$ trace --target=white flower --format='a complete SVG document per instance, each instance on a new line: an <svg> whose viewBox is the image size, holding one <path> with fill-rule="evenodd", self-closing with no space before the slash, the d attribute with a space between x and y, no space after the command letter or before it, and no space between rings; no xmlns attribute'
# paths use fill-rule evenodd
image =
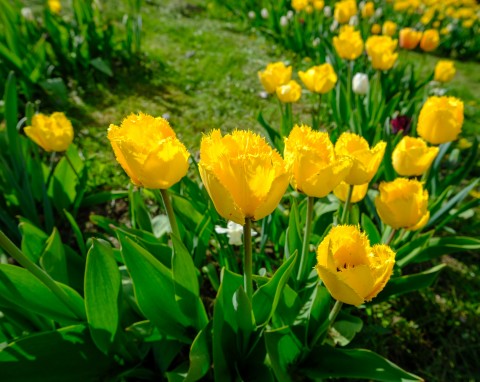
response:
<svg viewBox="0 0 480 382"><path fill-rule="evenodd" d="M363 73L356 73L353 78L352 81L352 89L355 94L359 94L363 95L368 93L369 89L369 82L368 75Z"/></svg>
<svg viewBox="0 0 480 382"><path fill-rule="evenodd" d="M338 28L339 24L337 21L338 20L334 20L330 27L330 31L333 32Z"/></svg>
<svg viewBox="0 0 480 382"><path fill-rule="evenodd" d="M361 1L359 4L359 9L362 10L363 10L363 9L365 6L365 1Z"/></svg>
<svg viewBox="0 0 480 382"><path fill-rule="evenodd" d="M349 21L349 25L353 26L357 26L359 22L359 19L357 15L355 15L351 17Z"/></svg>
<svg viewBox="0 0 480 382"><path fill-rule="evenodd" d="M294 16L294 12L291 10L289 10L286 15L288 19L292 19Z"/></svg>
<svg viewBox="0 0 480 382"><path fill-rule="evenodd" d="M256 17L256 15L254 11L249 11L248 13L248 17L251 19L255 19Z"/></svg>
<svg viewBox="0 0 480 382"><path fill-rule="evenodd" d="M234 222L229 221L226 228L218 226L215 226L215 231L219 234L226 234L229 239L229 245L235 245L239 246L243 244L242 238L243 232L243 226ZM251 233L253 237L258 233L252 230Z"/></svg>
<svg viewBox="0 0 480 382"><path fill-rule="evenodd" d="M289 21L287 17L288 16L281 16L280 20L280 24L282 27L286 27L287 26Z"/></svg>
<svg viewBox="0 0 480 382"><path fill-rule="evenodd" d="M21 9L21 14L25 19L29 21L33 21L34 20L34 16L32 11L31 8L25 7Z"/></svg>
<svg viewBox="0 0 480 382"><path fill-rule="evenodd" d="M317 47L320 43L321 41L319 37L317 37L313 40L312 45L313 47Z"/></svg>
<svg viewBox="0 0 480 382"><path fill-rule="evenodd" d="M265 8L264 7L261 11L261 17L265 19L267 19L269 17L269 13L267 9Z"/></svg>
<svg viewBox="0 0 480 382"><path fill-rule="evenodd" d="M376 9L374 14L375 16L375 17L379 18L383 15L383 11L381 7L380 7Z"/></svg>
<svg viewBox="0 0 480 382"><path fill-rule="evenodd" d="M324 15L327 17L331 17L332 15L332 10L330 6L325 6L323 12L324 10Z"/></svg>

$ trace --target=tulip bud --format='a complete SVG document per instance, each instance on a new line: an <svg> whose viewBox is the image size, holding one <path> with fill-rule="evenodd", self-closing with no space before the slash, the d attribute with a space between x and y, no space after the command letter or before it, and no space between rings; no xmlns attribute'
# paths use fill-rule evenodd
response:
<svg viewBox="0 0 480 382"><path fill-rule="evenodd" d="M353 76L352 83L352 89L355 94L364 95L368 93L369 89L369 79L367 74L361 73L357 73Z"/></svg>
<svg viewBox="0 0 480 382"><path fill-rule="evenodd" d="M337 76L333 68L330 64L326 63L321 65L312 67L305 72L301 71L298 73L300 78L309 91L317 93L324 94L332 90L335 85L337 81Z"/></svg>
<svg viewBox="0 0 480 382"><path fill-rule="evenodd" d="M248 17L251 19L255 19L256 17L256 13L253 11L249 11L248 13Z"/></svg>
<svg viewBox="0 0 480 382"><path fill-rule="evenodd" d="M323 10L325 17L331 17L332 15L332 8L329 6L325 6Z"/></svg>
<svg viewBox="0 0 480 382"><path fill-rule="evenodd" d="M454 64L454 62L449 60L439 60L435 68L434 75L434 80L438 82L442 82L443 83L451 81L455 75L456 71Z"/></svg>
<svg viewBox="0 0 480 382"><path fill-rule="evenodd" d="M267 19L269 17L269 13L267 9L266 8L262 8L264 9L261 9L261 16L263 19Z"/></svg>
<svg viewBox="0 0 480 382"><path fill-rule="evenodd" d="M292 103L296 102L300 99L302 90L299 84L296 81L292 80L287 83L287 84L280 86L276 88L276 93L281 102L286 103Z"/></svg>
<svg viewBox="0 0 480 382"><path fill-rule="evenodd" d="M21 14L24 19L28 21L32 21L34 20L34 16L32 11L31 8L27 7L25 7L21 9Z"/></svg>
<svg viewBox="0 0 480 382"><path fill-rule="evenodd" d="M411 126L411 121L412 121L410 117L404 115L400 115L395 118L391 120L391 129L393 134L397 134L400 130L405 135L409 133Z"/></svg>
<svg viewBox="0 0 480 382"><path fill-rule="evenodd" d="M428 52L435 50L438 46L440 42L439 32L437 30L433 29L429 29L424 32L420 42L420 48L425 51Z"/></svg>
<svg viewBox="0 0 480 382"><path fill-rule="evenodd" d="M59 152L67 150L73 139L74 134L72 125L63 112L56 112L49 116L40 113L34 115L31 120L32 124L24 128L24 131L27 136L38 145L48 152Z"/></svg>
<svg viewBox="0 0 480 382"><path fill-rule="evenodd" d="M427 171L438 153L438 147L428 147L424 139L405 136L397 145L393 151L392 156L392 165L397 173L402 176L420 176Z"/></svg>
<svg viewBox="0 0 480 382"><path fill-rule="evenodd" d="M282 15L284 16L281 16L280 20L280 24L282 27L286 27L288 25L289 21L287 17L288 16Z"/></svg>

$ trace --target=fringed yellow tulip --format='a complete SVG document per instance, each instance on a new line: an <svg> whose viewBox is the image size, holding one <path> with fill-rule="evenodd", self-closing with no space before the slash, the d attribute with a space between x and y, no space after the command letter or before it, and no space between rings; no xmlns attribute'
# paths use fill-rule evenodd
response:
<svg viewBox="0 0 480 382"><path fill-rule="evenodd" d="M442 97L433 96L428 98L420 111L417 128L417 132L423 139L432 144L436 145L456 140L461 131L464 118L464 105L462 101L453 97L444 96Z"/></svg>
<svg viewBox="0 0 480 382"><path fill-rule="evenodd" d="M292 80L286 84L278 87L276 89L277 98L278 97L282 103L292 103L296 102L300 99L302 90L299 84L296 81Z"/></svg>
<svg viewBox="0 0 480 382"><path fill-rule="evenodd" d="M369 187L369 182L362 185L358 185L354 186L352 195L349 203L356 203L364 199ZM342 181L334 190L334 194L337 198L343 202L346 202L348 196L349 188L350 186L346 183Z"/></svg>
<svg viewBox="0 0 480 382"><path fill-rule="evenodd" d="M178 139L167 121L162 118L155 118L147 114L139 113L138 115L132 114L122 121L120 127L112 124L108 130L108 136L117 160L135 185L153 189L167 189L179 181L187 173L189 154L185 147Z"/></svg>
<svg viewBox="0 0 480 382"><path fill-rule="evenodd" d="M384 70L388 70L392 68L398 57L398 53L393 53L397 45L398 40L394 40L389 36L372 36L367 39L366 46L366 50L369 57L372 63L373 69Z"/></svg>
<svg viewBox="0 0 480 382"><path fill-rule="evenodd" d="M374 15L375 11L374 3L371 1L369 1L365 3L361 10L361 14L363 18L368 18Z"/></svg>
<svg viewBox="0 0 480 382"><path fill-rule="evenodd" d="M277 62L268 64L265 70L258 73L259 78L263 87L265 88L266 92L270 94L275 93L277 87L286 84L290 81L292 73L292 67L290 66L286 67L283 62Z"/></svg>
<svg viewBox="0 0 480 382"><path fill-rule="evenodd" d="M411 28L404 28L400 30L399 37L399 41L400 47L404 49L411 50L415 49L419 43L422 37L422 32L416 30Z"/></svg>
<svg viewBox="0 0 480 382"><path fill-rule="evenodd" d="M393 151L392 156L392 163L395 170L400 176L419 176L426 172L432 163L438 153L438 147L428 147L424 139L405 136L397 145Z"/></svg>
<svg viewBox="0 0 480 382"><path fill-rule="evenodd" d="M288 171L290 175L290 182L293 188L309 196L320 197L325 197L343 180L350 170L352 164L352 160L346 157L337 158L332 144L327 133L315 131L307 126L301 126L295 125L288 138L285 138L285 143L284 156Z"/></svg>
<svg viewBox="0 0 480 382"><path fill-rule="evenodd" d="M422 229L427 223L430 216L428 209L428 192L424 190L421 182L404 178L398 178L391 182L382 182L379 187L379 194L375 200L376 209L382 221L388 225L395 229L401 228L412 231Z"/></svg>
<svg viewBox="0 0 480 382"><path fill-rule="evenodd" d="M246 218L258 220L273 212L280 201L288 185L288 175L284 161L278 153L270 147L262 137L250 131L235 131L222 137L220 130L215 130L201 139L199 171L203 182L219 214L226 219L243 225Z"/></svg>
<svg viewBox="0 0 480 382"><path fill-rule="evenodd" d="M435 50L438 46L440 42L440 38L439 33L436 29L429 29L424 32L420 42L420 48L425 51L428 52Z"/></svg>
<svg viewBox="0 0 480 382"><path fill-rule="evenodd" d="M71 123L62 112L56 112L49 116L42 114L35 114L32 118L32 125L24 128L24 131L27 136L38 145L48 152L59 152L67 150L73 139L74 133L73 128Z"/></svg>
<svg viewBox="0 0 480 382"><path fill-rule="evenodd" d="M391 36L395 35L397 28L397 24L394 22L388 20L386 21L385 21L382 27L382 34L384 35Z"/></svg>
<svg viewBox="0 0 480 382"><path fill-rule="evenodd" d="M305 9L309 4L309 0L292 0L291 3L292 8L296 11L299 12Z"/></svg>
<svg viewBox="0 0 480 382"><path fill-rule="evenodd" d="M324 94L332 90L335 85L337 81L337 76L331 64L325 62L325 64L317 66L312 67L305 72L301 71L298 73L301 80L310 91L317 93Z"/></svg>
<svg viewBox="0 0 480 382"><path fill-rule="evenodd" d="M434 74L434 79L435 81L445 83L451 81L455 75L456 71L455 66L453 61L447 60L439 60L435 67Z"/></svg>
<svg viewBox="0 0 480 382"><path fill-rule="evenodd" d="M351 133L346 132L340 136L335 145L335 151L338 156L349 156L353 161L353 165L349 173L345 179L345 182L350 185L362 185L371 181L377 170L383 158L386 146L385 142L381 141L374 147L370 149L367 141L361 136Z"/></svg>
<svg viewBox="0 0 480 382"><path fill-rule="evenodd" d="M388 245L375 245L371 247L367 236L354 226L341 225L333 228L323 240L317 250L317 262L316 269L319 276L332 296L337 300L344 303L357 306L376 297L390 279L395 261L395 254Z"/></svg>
<svg viewBox="0 0 480 382"><path fill-rule="evenodd" d="M351 60L355 60L361 55L363 51L364 45L360 32L355 30L352 26L345 26L341 28L339 36L335 36L333 39L333 44L337 53L341 58Z"/></svg>
<svg viewBox="0 0 480 382"><path fill-rule="evenodd" d="M357 7L356 0L343 0L335 3L334 18L338 23L343 24L348 22L352 16L356 15L357 11Z"/></svg>

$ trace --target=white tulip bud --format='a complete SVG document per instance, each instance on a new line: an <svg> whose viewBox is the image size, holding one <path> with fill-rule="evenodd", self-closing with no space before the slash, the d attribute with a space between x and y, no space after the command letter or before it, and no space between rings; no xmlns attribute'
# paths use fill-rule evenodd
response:
<svg viewBox="0 0 480 382"><path fill-rule="evenodd" d="M31 8L25 7L21 9L21 14L25 19L29 21L33 21L34 20L34 16L32 11Z"/></svg>
<svg viewBox="0 0 480 382"><path fill-rule="evenodd" d="M288 19L293 19L294 15L294 12L291 10L289 10L286 15Z"/></svg>
<svg viewBox="0 0 480 382"><path fill-rule="evenodd" d="M375 17L379 18L383 15L383 11L381 7L380 7L376 9L375 12Z"/></svg>
<svg viewBox="0 0 480 382"><path fill-rule="evenodd" d="M349 21L349 25L353 26L357 26L359 22L359 19L357 15L355 15L351 17Z"/></svg>
<svg viewBox="0 0 480 382"><path fill-rule="evenodd" d="M325 6L323 12L324 10L324 15L327 17L331 17L332 15L332 10L330 6Z"/></svg>
<svg viewBox="0 0 480 382"><path fill-rule="evenodd" d="M363 73L356 73L353 78L352 81L352 89L355 94L357 94L364 95L368 93L369 89L369 82L368 75Z"/></svg>
<svg viewBox="0 0 480 382"><path fill-rule="evenodd" d="M321 41L319 37L317 37L313 40L312 45L313 47L317 47L320 43Z"/></svg>
<svg viewBox="0 0 480 382"><path fill-rule="evenodd" d="M254 11L249 11L248 13L248 17L251 19L255 19L256 17L256 15Z"/></svg>
<svg viewBox="0 0 480 382"><path fill-rule="evenodd" d="M265 19L267 19L269 17L269 13L267 9L265 8L264 7L261 11L261 17Z"/></svg>

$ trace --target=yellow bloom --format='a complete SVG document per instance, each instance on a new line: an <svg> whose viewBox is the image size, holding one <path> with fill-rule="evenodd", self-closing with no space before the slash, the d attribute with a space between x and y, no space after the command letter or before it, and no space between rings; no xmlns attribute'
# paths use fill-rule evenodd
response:
<svg viewBox="0 0 480 382"><path fill-rule="evenodd" d="M325 0L314 0L313 3L313 5L314 9L319 11L323 9L325 4L324 1Z"/></svg>
<svg viewBox="0 0 480 382"><path fill-rule="evenodd" d="M392 163L395 170L400 176L419 176L426 172L432 163L438 153L438 147L428 147L424 139L405 136L397 145L393 151L392 156Z"/></svg>
<svg viewBox="0 0 480 382"><path fill-rule="evenodd" d="M438 46L440 41L439 32L435 29L429 29L424 32L420 42L420 48L425 51L428 52L435 50Z"/></svg>
<svg viewBox="0 0 480 382"><path fill-rule="evenodd" d="M313 67L309 69L305 72L301 71L298 73L301 80L310 91L322 94L326 93L333 89L337 81L337 76L333 68L330 63L325 63L325 64Z"/></svg>
<svg viewBox="0 0 480 382"><path fill-rule="evenodd" d="M309 2L308 0L292 0L291 3L292 8L296 11L298 12L303 10L308 6Z"/></svg>
<svg viewBox="0 0 480 382"><path fill-rule="evenodd" d="M371 34L377 35L381 33L382 28L381 28L380 24L376 23L372 25L371 30Z"/></svg>
<svg viewBox="0 0 480 382"><path fill-rule="evenodd" d="M452 80L456 72L455 65L454 67L454 62L449 60L440 60L436 65L434 73L434 80L443 83L448 82Z"/></svg>
<svg viewBox="0 0 480 382"><path fill-rule="evenodd" d="M220 130L215 130L201 139L199 171L203 182L219 214L226 219L243 225L246 218L258 220L273 212L280 201L288 185L288 174L285 167L285 163L279 154L269 146L263 138L250 131L235 131L222 137Z"/></svg>
<svg viewBox="0 0 480 382"><path fill-rule="evenodd" d="M450 31L448 27L445 27L441 29L440 32L441 35L447 35L451 32Z"/></svg>
<svg viewBox="0 0 480 382"><path fill-rule="evenodd" d="M42 114L35 114L32 118L32 125L24 128L24 131L27 136L38 145L42 147L45 151L49 152L53 151L58 152L67 150L73 139L74 135L73 127L71 123L62 112L56 112L49 116Z"/></svg>
<svg viewBox="0 0 480 382"><path fill-rule="evenodd" d="M388 70L392 68L398 57L398 53L393 53L397 45L397 40L393 40L390 36L372 36L367 39L366 46L366 50L369 57L372 63L374 69L384 70Z"/></svg>
<svg viewBox="0 0 480 382"><path fill-rule="evenodd" d="M301 95L301 87L296 81L292 80L286 84L278 87L277 86L276 93L281 102L286 103L292 103L296 102L300 99Z"/></svg>
<svg viewBox="0 0 480 382"><path fill-rule="evenodd" d="M350 18L357 13L357 7L356 0L343 0L335 3L334 16L335 20L339 23L342 24L349 22Z"/></svg>
<svg viewBox="0 0 480 382"><path fill-rule="evenodd" d="M50 11L51 12L56 14L60 13L62 6L61 7L61 2L58 0L48 0L47 4Z"/></svg>
<svg viewBox="0 0 480 382"><path fill-rule="evenodd" d="M384 35L391 36L395 35L397 29L397 25L395 22L389 21L385 21L382 28L382 34Z"/></svg>
<svg viewBox="0 0 480 382"><path fill-rule="evenodd" d="M374 4L372 1L368 1L363 7L361 11L362 17L364 18L368 18L372 16L375 12Z"/></svg>
<svg viewBox="0 0 480 382"><path fill-rule="evenodd" d="M462 150L468 149L468 148L472 147L473 143L465 138L462 138L458 141L457 146L458 148Z"/></svg>
<svg viewBox="0 0 480 382"><path fill-rule="evenodd" d="M337 300L344 303L357 306L376 297L390 279L395 261L395 254L388 245L375 245L371 247L367 236L354 226L341 225L333 228L323 240L317 250L317 262L316 269L319 276L332 296Z"/></svg>
<svg viewBox="0 0 480 382"><path fill-rule="evenodd" d="M328 133L324 132L314 131L308 126L300 126L296 125L285 140L284 157L290 177L290 182L293 188L309 196L320 197L325 197L344 179L349 172L352 165L352 160L346 157L337 158L334 147L329 138Z"/></svg>
<svg viewBox="0 0 480 382"><path fill-rule="evenodd" d="M414 29L410 28L404 28L400 30L399 37L399 43L401 48L409 50L412 50L416 48L420 41L423 33Z"/></svg>
<svg viewBox="0 0 480 382"><path fill-rule="evenodd" d="M363 52L364 44L359 31L355 31L352 26L343 26L338 37L336 35L333 39L333 44L337 53L341 58L350 60L354 60L358 58Z"/></svg>
<svg viewBox="0 0 480 382"><path fill-rule="evenodd" d="M258 72L258 75L261 82L267 93L274 93L276 90L276 88L289 82L291 78L292 70L291 66L286 67L283 62L278 62L274 63L267 64L266 70L262 72Z"/></svg>
<svg viewBox="0 0 480 382"><path fill-rule="evenodd" d="M185 147L178 139L167 121L161 117L155 118L147 114L139 113L138 115L132 114L122 121L120 126L111 124L108 130L108 136L117 160L135 185L153 189L167 189L179 181L187 173L189 154Z"/></svg>
<svg viewBox="0 0 480 382"><path fill-rule="evenodd" d="M470 20L466 20L462 22L462 26L465 28L471 28L476 20L474 19L468 19Z"/></svg>
<svg viewBox="0 0 480 382"><path fill-rule="evenodd" d="M424 190L421 182L404 178L398 178L391 182L381 182L379 188L379 194L375 200L375 204L377 212L383 222L395 229L403 228L412 231L422 229L427 223L430 216L428 209L428 192Z"/></svg>
<svg viewBox="0 0 480 382"><path fill-rule="evenodd" d="M423 139L432 144L436 145L456 140L461 131L464 118L464 105L462 101L454 97L442 96L443 97L432 96L427 99L420 112L417 127L417 132Z"/></svg>
<svg viewBox="0 0 480 382"><path fill-rule="evenodd" d="M354 186L350 202L352 203L356 203L364 199L368 190L369 184L370 183L366 183L362 185L358 185ZM346 183L342 181L334 190L334 194L337 198L343 202L347 200L349 188L350 186Z"/></svg>
<svg viewBox="0 0 480 382"><path fill-rule="evenodd" d="M386 146L386 143L382 141L377 144L374 148L370 149L367 141L362 137L353 133L345 132L340 136L335 145L335 151L338 156L349 156L353 161L353 165L348 175L345 179L345 182L351 185L362 185L370 182L377 171L383 158Z"/></svg>

